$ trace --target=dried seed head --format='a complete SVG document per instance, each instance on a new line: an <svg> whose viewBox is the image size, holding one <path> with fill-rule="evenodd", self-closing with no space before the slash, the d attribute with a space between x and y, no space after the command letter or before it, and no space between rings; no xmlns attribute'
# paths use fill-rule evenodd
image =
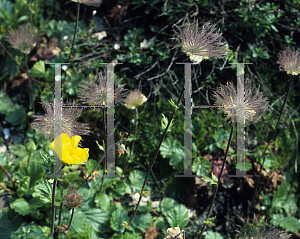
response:
<svg viewBox="0 0 300 239"><path fill-rule="evenodd" d="M127 90L128 89L124 89L124 85L118 86L122 79L120 79L114 82L114 89L108 89L107 86L107 75L105 70L104 73L100 72L99 75L99 83L97 84L94 82L92 83L84 81L84 83L79 85L82 88L79 91L78 95L83 104L102 106L108 105L108 103L115 102L115 104L121 103L121 104L125 101ZM115 95L108 95L108 90L109 92L113 91ZM98 108L94 108L95 111L100 111L100 109Z"/></svg>
<svg viewBox="0 0 300 239"><path fill-rule="evenodd" d="M285 71L288 73L286 74L298 75L300 72L300 52L293 49L292 51L289 47L280 53L279 54L279 59L276 63L280 64L280 71Z"/></svg>
<svg viewBox="0 0 300 239"><path fill-rule="evenodd" d="M171 239L175 238L182 239L186 238L184 236L184 230L181 231L179 227L178 225L178 227L170 228L168 228L166 233L164 233L168 236L164 239Z"/></svg>
<svg viewBox="0 0 300 239"><path fill-rule="evenodd" d="M62 108L62 113L61 115L59 107L54 114L54 105L52 101L52 103L48 103L44 102L41 103L45 111L45 115L39 116L31 116L36 119L31 123L31 127L35 129L39 133L43 133L46 139L47 137L51 142L54 141L54 129L55 123L62 123L62 132L60 133L65 133L71 138L76 135L88 135L90 132L88 124L84 123L80 123L75 120L80 116L82 110L81 108ZM71 101L66 104L71 105ZM76 107L74 101L73 104Z"/></svg>
<svg viewBox="0 0 300 239"><path fill-rule="evenodd" d="M245 124L249 124L251 122L258 122L264 112L268 110L268 99L260 92L259 91L259 86L258 89L251 86L249 79L246 79L244 86L244 89L239 89L239 95L237 95L236 87L230 82L226 85L219 88L219 90L214 92L213 96L215 99L215 105L224 106L221 110L223 110L227 115L227 119L231 118L233 124L237 123L237 116L243 114L243 118L245 119ZM233 106L236 108L229 108L225 106ZM242 85L239 77L238 79L240 82L238 85Z"/></svg>
<svg viewBox="0 0 300 239"><path fill-rule="evenodd" d="M102 5L102 0L71 0L74 2L79 2L88 6L92 6L99 7L100 5L101 3Z"/></svg>
<svg viewBox="0 0 300 239"><path fill-rule="evenodd" d="M186 53L190 58L190 60L196 63L200 63L203 59L214 58L223 58L227 56L228 48L228 44L227 44L219 31L214 31L216 30L215 25L210 25L210 23L204 24L201 31L198 30L198 20L194 19L194 23L189 23L181 30L175 23L175 26L179 29L178 33L173 27L173 31L177 34L177 38L172 38L175 39L181 40L181 45L177 45L182 47L182 51Z"/></svg>
<svg viewBox="0 0 300 239"><path fill-rule="evenodd" d="M138 106L142 104L147 101L147 98L138 90L136 89L132 91L127 95L126 101L125 99L126 103L124 105L129 109L134 109Z"/></svg>
<svg viewBox="0 0 300 239"><path fill-rule="evenodd" d="M69 186L67 194L63 197L65 197L64 205L68 207L69 209L74 208L80 207L82 203L83 199L81 196L79 196L77 189L69 183Z"/></svg>
<svg viewBox="0 0 300 239"><path fill-rule="evenodd" d="M17 30L13 31L8 31L9 33L6 37L7 41L16 49L19 50L28 55L34 47L38 40L39 39L36 28L35 28L30 25L24 26L20 26Z"/></svg>

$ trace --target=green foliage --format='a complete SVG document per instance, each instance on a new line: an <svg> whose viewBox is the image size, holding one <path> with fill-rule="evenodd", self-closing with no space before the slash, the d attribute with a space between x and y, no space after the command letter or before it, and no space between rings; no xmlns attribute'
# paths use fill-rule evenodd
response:
<svg viewBox="0 0 300 239"><path fill-rule="evenodd" d="M211 231L208 231L205 236L205 239L224 239L224 238L220 233Z"/></svg>
<svg viewBox="0 0 300 239"><path fill-rule="evenodd" d="M211 168L211 164L207 159L200 157L199 157L195 159L192 166L192 171L196 173L196 175L201 176L205 176L209 173Z"/></svg>
<svg viewBox="0 0 300 239"><path fill-rule="evenodd" d="M188 224L188 212L187 208L183 205L178 205L175 200L174 200L170 198L166 198L162 200L161 205L161 211L162 213L166 218L171 228L172 227L176 227L179 225L180 229Z"/></svg>

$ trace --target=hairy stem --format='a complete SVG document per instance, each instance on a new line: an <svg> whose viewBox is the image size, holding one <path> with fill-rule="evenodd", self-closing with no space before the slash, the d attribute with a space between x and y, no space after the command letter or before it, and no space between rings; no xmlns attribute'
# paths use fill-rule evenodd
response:
<svg viewBox="0 0 300 239"><path fill-rule="evenodd" d="M177 110L179 104L182 98L184 92L185 86L185 84L182 88L181 93L178 100L176 107L173 112L168 123L167 127L166 127L159 144L157 148L154 156L152 160L152 162L148 170L143 184L142 189L140 193L140 197L138 203L130 220L128 224L129 227L134 217L135 216L140 203L147 180L147 179L152 168L154 164L154 163L159 151L159 149L163 141L171 123ZM125 233L127 229L125 227L123 234Z"/></svg>
<svg viewBox="0 0 300 239"><path fill-rule="evenodd" d="M225 164L226 160L229 150L230 145L232 138L234 127L235 126L232 126L229 139L227 146L226 152L224 157L222 167L218 177L218 182L214 192L213 198L207 215L206 220L207 221L209 217L212 210L213 205L215 200L219 185L220 184L221 178ZM206 227L206 224L204 224L200 234L198 238L199 239L203 238L202 237L202 235Z"/></svg>
<svg viewBox="0 0 300 239"><path fill-rule="evenodd" d="M59 219L58 226L62 225L61 224L61 219L63 207L63 203L61 203L60 206ZM61 183L61 194L63 197L63 180ZM59 238L60 231L58 228L57 234L57 238Z"/></svg>
<svg viewBox="0 0 300 239"><path fill-rule="evenodd" d="M5 173L12 183L14 188L15 185L15 182L13 181L11 177L7 172L1 164L0 167L4 173Z"/></svg>
<svg viewBox="0 0 300 239"><path fill-rule="evenodd" d="M33 112L35 113L35 108L32 89L32 84L31 79L28 73L28 83L29 85L30 95L32 107ZM24 52L25 60L25 64L27 72L28 72L28 65L27 60L27 56ZM29 167L29 162L30 158L28 158L28 165Z"/></svg>
<svg viewBox="0 0 300 239"><path fill-rule="evenodd" d="M41 85L45 86L45 84L37 80L28 73L29 72L25 70L15 59L6 49L2 44L0 41L0 45L2 48L8 55L12 60L16 62L18 66L22 69L22 71L27 73L27 75L31 77L34 81Z"/></svg>
<svg viewBox="0 0 300 239"><path fill-rule="evenodd" d="M256 185L255 191L253 197L250 207L248 208L246 220L246 222L252 209L255 198L257 192L258 186L260 181L263 168L265 160L266 152L267 149L270 143L274 137L277 131L280 120L286 103L290 90L292 83L292 78L290 78L290 81L285 98L282 106L278 120L274 131L264 151L263 156L263 162L261 167L259 176L258 181Z"/></svg>
<svg viewBox="0 0 300 239"><path fill-rule="evenodd" d="M68 60L69 63L70 61L70 60L73 50L76 37L77 30L79 17L80 6L80 2L77 2L77 10L76 21L74 35L71 49L70 54Z"/></svg>
<svg viewBox="0 0 300 239"><path fill-rule="evenodd" d="M84 184L91 175L96 169L100 164L102 161L106 156L107 151L112 147L114 146L112 145L116 145L119 143L115 143L113 144L109 147L108 148L106 152L104 152L104 153L100 159L97 163L92 171L88 176L89 177L86 177L82 183L77 187L77 190Z"/></svg>
<svg viewBox="0 0 300 239"><path fill-rule="evenodd" d="M124 174L128 166L129 162L130 159L134 148L135 140L137 131L138 117L138 111L136 106L135 111L135 127L134 136L134 140L133 140L131 149L128 159L124 168L121 174L121 175L125 176L122 174Z"/></svg>
<svg viewBox="0 0 300 239"><path fill-rule="evenodd" d="M101 191L103 187L105 174L106 173L106 169L107 153L106 154L106 157L104 161L103 172L103 174L101 184L100 191ZM105 115L106 111L105 110L106 108L101 109L103 110L103 123L104 135L107 136L106 127L106 119ZM107 152L107 140L106 140L105 147L105 151ZM106 139L106 136L105 138Z"/></svg>
<svg viewBox="0 0 300 239"><path fill-rule="evenodd" d="M75 208L72 208L72 212L70 220L68 227L68 231L70 229L71 225L74 215Z"/></svg>
<svg viewBox="0 0 300 239"><path fill-rule="evenodd" d="M55 234L54 233L54 229L55 213L55 194L57 183L57 178L55 178L53 183L52 198L52 207L51 211L52 215L51 220L51 235Z"/></svg>

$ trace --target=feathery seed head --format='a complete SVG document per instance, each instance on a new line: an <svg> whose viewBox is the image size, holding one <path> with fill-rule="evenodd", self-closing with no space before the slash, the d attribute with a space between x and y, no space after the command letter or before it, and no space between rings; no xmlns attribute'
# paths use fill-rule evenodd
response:
<svg viewBox="0 0 300 239"><path fill-rule="evenodd" d="M24 26L25 25L21 26L16 30L8 31L9 33L6 37L7 40L15 49L19 50L28 55L34 47L39 38L37 32L36 28L35 28L30 25Z"/></svg>
<svg viewBox="0 0 300 239"><path fill-rule="evenodd" d="M300 72L300 52L293 49L292 51L289 47L280 53L279 54L279 59L276 63L280 64L280 71L285 71L288 73L286 74L298 75Z"/></svg>
<svg viewBox="0 0 300 239"><path fill-rule="evenodd" d="M69 186L67 194L63 197L65 197L64 204L66 206L70 209L72 208L76 208L81 206L83 199L81 196L79 196L77 189L69 183Z"/></svg>
<svg viewBox="0 0 300 239"><path fill-rule="evenodd" d="M114 101L117 105L119 103L123 104L125 100L127 92L127 89L123 89L125 85L118 86L122 79L120 79L114 82L114 89L108 89L107 84L107 75L105 70L104 73L100 72L99 75L99 83L97 84L94 82L92 83L84 81L84 83L79 85L82 88L79 91L78 95L82 103L91 105L104 106ZM114 95L108 95L107 92L112 90L114 93ZM98 108L94 108L95 111L100 111L100 109Z"/></svg>
<svg viewBox="0 0 300 239"><path fill-rule="evenodd" d="M260 92L259 91L259 86L258 89L251 86L249 79L246 79L244 86L244 89L239 89L240 95L237 95L237 91L232 82L227 83L227 85L220 87L219 90L214 92L213 96L215 99L215 105L224 106L221 110L227 114L227 119L231 118L233 124L237 123L237 115L242 113L245 120L245 124L249 124L251 122L258 122L264 112L268 110L268 99ZM236 108L229 108L225 106L233 106Z"/></svg>
<svg viewBox="0 0 300 239"><path fill-rule="evenodd" d="M172 38L175 39L181 40L181 43L182 51L186 53L190 58L190 60L196 63L200 63L203 59L216 58L223 58L227 56L228 48L228 44L224 40L221 33L218 31L216 31L215 25L210 25L210 23L204 24L201 31L199 31L198 26L198 20L194 19L194 23L189 23L181 30L175 23L174 25L179 29L178 33L173 27L173 31L177 34L177 38Z"/></svg>
<svg viewBox="0 0 300 239"><path fill-rule="evenodd" d="M147 101L147 99L139 90L135 89L136 90L131 91L128 95L125 101L126 101L125 106L126 107L129 109L134 109L138 106L142 104Z"/></svg>
<svg viewBox="0 0 300 239"><path fill-rule="evenodd" d="M84 123L80 123L75 120L80 116L83 109L81 108L62 108L62 114L59 113L60 109L56 110L54 115L54 106L53 102L51 103L47 103L43 101L41 104L44 109L46 113L41 116L37 116L33 115L32 117L36 119L31 123L31 127L35 129L39 133L43 133L45 137L49 139L50 141L54 141L54 129L55 123L62 123L62 133L65 133L71 138L76 135L88 135L90 131L88 124ZM71 101L66 104L71 105ZM75 102L72 103L75 105Z"/></svg>

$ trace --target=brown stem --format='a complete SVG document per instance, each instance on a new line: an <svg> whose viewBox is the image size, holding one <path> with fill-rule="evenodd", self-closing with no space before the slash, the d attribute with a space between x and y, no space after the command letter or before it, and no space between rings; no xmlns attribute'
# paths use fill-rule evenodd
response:
<svg viewBox="0 0 300 239"><path fill-rule="evenodd" d="M68 229L69 230L71 226L72 220L73 220L75 208L72 208L72 212L69 224Z"/></svg>
<svg viewBox="0 0 300 239"><path fill-rule="evenodd" d="M260 172L258 181L256 185L255 191L253 197L250 208L248 209L247 213L246 222L252 209L255 198L257 192L258 186L260 181L263 168L265 160L266 152L267 149L270 143L274 137L277 131L280 120L286 103L290 90L292 83L292 78L290 78L290 82L287 91L282 108L281 109L279 117L274 131L264 151L263 156L263 161Z"/></svg>
<svg viewBox="0 0 300 239"><path fill-rule="evenodd" d="M125 166L121 174L121 175L125 176L122 174L124 174L128 166L129 162L130 159L134 148L135 141L137 129L138 119L138 111L136 107L135 110L136 108L135 115L135 125L134 138L132 144L131 150L127 161Z"/></svg>
<svg viewBox="0 0 300 239"><path fill-rule="evenodd" d="M106 138L107 134L106 129L106 119L105 115L106 111L104 110L107 108L102 108L103 112L103 128L106 142L105 143L105 148L106 154L105 154L106 156L104 162L103 170L103 174L101 182L100 191L101 191L103 187L105 174L106 170L107 152L107 142Z"/></svg>
<svg viewBox="0 0 300 239"><path fill-rule="evenodd" d="M68 60L69 63L70 61L70 60L73 50L76 37L77 30L79 17L80 5L80 1L78 1L77 4L77 10L76 21L74 34L73 39L72 45L70 53Z"/></svg>
<svg viewBox="0 0 300 239"><path fill-rule="evenodd" d="M55 213L55 194L57 182L57 178L55 178L53 183L52 198L52 205L51 214L52 212L51 221L51 235L55 234L54 233L54 229Z"/></svg>
<svg viewBox="0 0 300 239"><path fill-rule="evenodd" d="M1 164L0 167L10 180L12 183L14 188L15 185L15 182L13 181L11 177L7 172Z"/></svg>
<svg viewBox="0 0 300 239"><path fill-rule="evenodd" d="M61 224L61 219L63 207L63 203L61 203L60 206L59 219L58 226L62 225ZM63 197L63 181L61 181L61 194ZM60 231L58 228L57 234L57 238L59 238Z"/></svg>
<svg viewBox="0 0 300 239"><path fill-rule="evenodd" d="M35 113L35 108L32 89L32 84L30 76L28 74L28 81L30 93L30 95L32 107L33 112ZM28 72L28 65L27 60L27 56L24 52L25 60L25 64L27 72ZM28 167L29 165L29 158L28 160Z"/></svg>
<svg viewBox="0 0 300 239"><path fill-rule="evenodd" d="M235 126L232 126L229 139L227 146L226 152L224 157L222 167L218 177L218 182L214 192L213 198L207 215L206 220L207 221L209 217L215 200L219 185L220 184L221 178L225 164L226 160L229 150L230 145L232 138L234 127ZM198 239L201 239L202 237L202 235L206 227L206 224L204 223L203 227L199 236Z"/></svg>
<svg viewBox="0 0 300 239"><path fill-rule="evenodd" d="M141 200L142 199L142 195L146 184L147 179L154 164L154 163L159 151L159 149L163 141L171 123L177 110L179 104L182 98L184 92L185 86L186 85L183 85L182 90L177 103L177 107L174 110L172 114L168 123L167 127L166 127L159 144L156 150L155 154L153 158L150 166L148 170L143 184L142 189L140 193L140 197L138 203L128 224L129 227L133 219L136 214L138 208ZM124 235L127 229L126 230L126 227L123 233Z"/></svg>
<svg viewBox="0 0 300 239"><path fill-rule="evenodd" d="M29 72L25 70L15 59L6 49L2 44L0 41L0 45L3 49L8 55L10 58L11 56L11 59L15 61L20 68L25 72L27 73L27 75L31 77L34 81L43 86L45 86L45 84L37 80L28 73Z"/></svg>

